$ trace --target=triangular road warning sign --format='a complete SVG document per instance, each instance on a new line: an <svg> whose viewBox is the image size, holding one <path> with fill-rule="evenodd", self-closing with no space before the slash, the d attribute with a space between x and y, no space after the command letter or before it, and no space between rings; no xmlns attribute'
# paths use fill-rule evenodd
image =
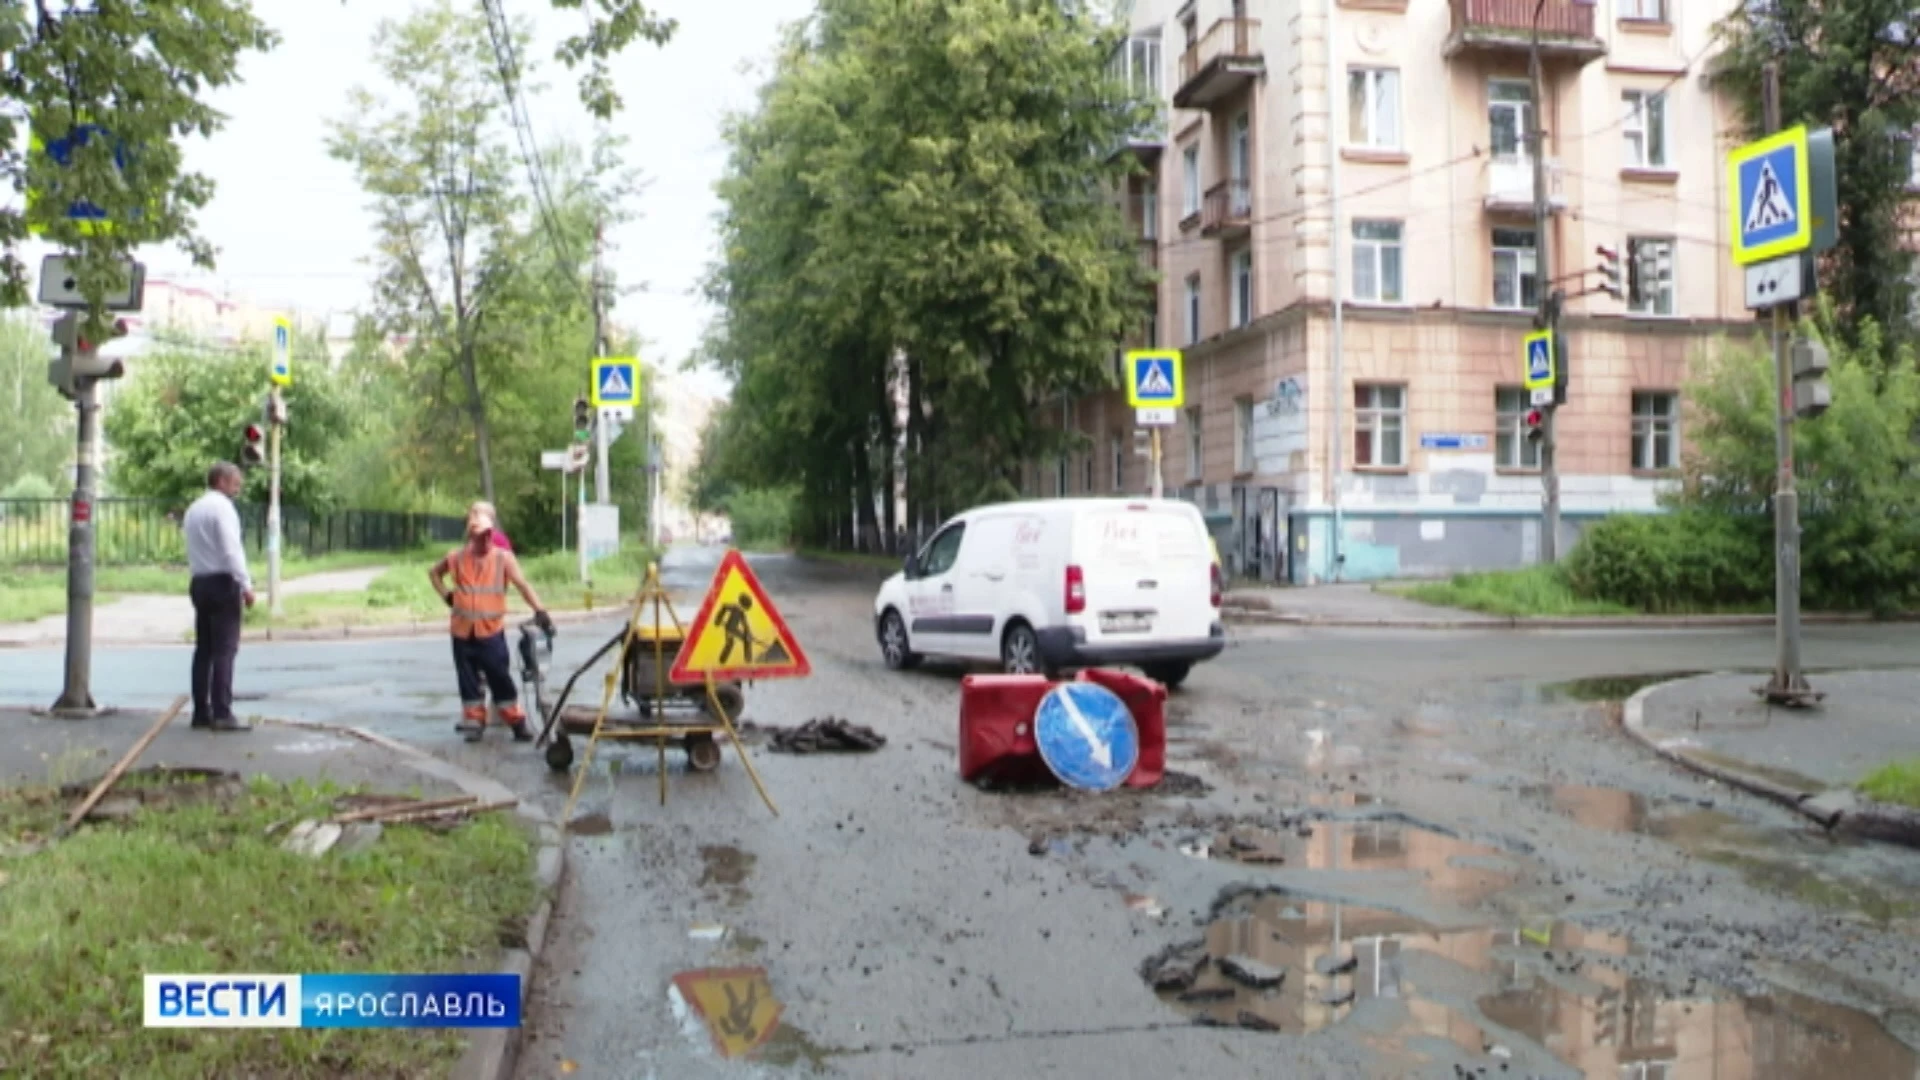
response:
<svg viewBox="0 0 1920 1080"><path fill-rule="evenodd" d="M1141 378L1138 389L1140 396L1169 397L1173 392L1172 384L1166 369L1165 361L1155 360L1147 363L1145 372Z"/></svg>
<svg viewBox="0 0 1920 1080"><path fill-rule="evenodd" d="M775 997L765 968L706 969L676 973L672 982L689 1006L706 1024L718 1052L724 1059L741 1057L765 1044L779 1028L784 1005Z"/></svg>
<svg viewBox="0 0 1920 1080"><path fill-rule="evenodd" d="M731 548L723 559L668 676L675 684L699 684L710 676L720 681L804 677L811 674L810 665L799 645L739 551Z"/></svg>
<svg viewBox="0 0 1920 1080"><path fill-rule="evenodd" d="M1744 232L1750 234L1794 222L1796 215L1795 208L1787 199L1783 188L1770 161L1762 159L1753 198L1745 215Z"/></svg>
<svg viewBox="0 0 1920 1080"><path fill-rule="evenodd" d="M622 398L631 396L631 386L619 367L609 367L604 369L604 374L601 381L600 393L603 398Z"/></svg>

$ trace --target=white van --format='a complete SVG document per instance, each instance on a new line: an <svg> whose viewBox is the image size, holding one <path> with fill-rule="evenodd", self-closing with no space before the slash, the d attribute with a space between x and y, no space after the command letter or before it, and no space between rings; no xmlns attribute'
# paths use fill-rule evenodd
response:
<svg viewBox="0 0 1920 1080"><path fill-rule="evenodd" d="M1194 663L1219 655L1226 643L1220 613L1222 581L1199 510L1185 501L1136 499L1051 499L984 506L952 518L881 587L875 602L876 633L888 667L906 669L927 655L999 663L1006 672L1054 674L1066 668L1126 664L1171 687L1183 682Z"/></svg>

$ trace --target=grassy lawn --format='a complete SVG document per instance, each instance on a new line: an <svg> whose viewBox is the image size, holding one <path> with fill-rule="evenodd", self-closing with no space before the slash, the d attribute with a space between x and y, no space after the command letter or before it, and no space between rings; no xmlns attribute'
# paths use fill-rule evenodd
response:
<svg viewBox="0 0 1920 1080"><path fill-rule="evenodd" d="M337 789L259 781L226 805L208 801L142 811L123 824L95 824L30 857L0 859L6 919L0 919L0 969L15 975L0 981L0 1009L10 1033L0 1041L0 1075L195 1077L258 1075L280 1077L445 1075L463 1047L456 1032L392 1030L145 1030L141 1019L142 972L368 973L485 971L533 898L531 836L509 815L491 814L441 834L415 826L389 826L373 846L357 854L310 859L282 851L268 825L326 814ZM0 844L49 834L66 806L44 790L0 793Z"/></svg>
<svg viewBox="0 0 1920 1080"><path fill-rule="evenodd" d="M60 613L66 608L66 569L62 567L27 566L0 567L0 623L27 621ZM96 603L104 603L124 594L186 594L189 576L185 566L147 565L108 565L95 568ZM435 551L341 552L313 558L287 556L282 563L283 581L324 572L389 565L416 564L425 567L442 552ZM251 559L251 570L263 593L268 570L264 557Z"/></svg>
<svg viewBox="0 0 1920 1080"><path fill-rule="evenodd" d="M1859 786L1862 793L1876 800L1920 809L1920 757L1885 764L1863 780Z"/></svg>
<svg viewBox="0 0 1920 1080"><path fill-rule="evenodd" d="M1627 615L1637 613L1622 605L1582 599L1573 592L1560 572L1552 567L1538 566L1514 571L1459 574L1446 581L1419 583L1382 589L1423 603L1506 616L1562 616Z"/></svg>

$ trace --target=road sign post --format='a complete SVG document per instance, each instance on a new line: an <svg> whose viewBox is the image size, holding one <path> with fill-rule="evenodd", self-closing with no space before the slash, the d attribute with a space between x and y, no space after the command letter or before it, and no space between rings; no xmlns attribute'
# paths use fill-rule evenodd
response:
<svg viewBox="0 0 1920 1080"><path fill-rule="evenodd" d="M1184 405L1183 354L1178 350L1132 350L1125 355L1129 403L1136 411L1137 424L1150 430L1150 496L1156 499L1164 498L1162 428L1171 425L1178 409Z"/></svg>

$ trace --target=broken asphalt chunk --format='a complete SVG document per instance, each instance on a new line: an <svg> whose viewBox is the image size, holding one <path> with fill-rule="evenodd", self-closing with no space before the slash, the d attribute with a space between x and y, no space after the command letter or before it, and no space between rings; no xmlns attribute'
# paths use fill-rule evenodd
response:
<svg viewBox="0 0 1920 1080"><path fill-rule="evenodd" d="M1209 958L1202 942L1192 942L1172 945L1151 957L1142 965L1141 972L1143 978L1158 992L1186 991L1193 985Z"/></svg>
<svg viewBox="0 0 1920 1080"><path fill-rule="evenodd" d="M1231 979L1253 989L1267 989L1278 986L1285 977L1285 968L1268 964L1250 957L1236 955L1223 958L1219 961L1220 971Z"/></svg>
<svg viewBox="0 0 1920 1080"><path fill-rule="evenodd" d="M1356 955L1350 954L1343 958L1332 954L1326 954L1318 958L1316 962L1316 971L1321 975L1326 976L1345 975L1357 969L1358 959Z"/></svg>

